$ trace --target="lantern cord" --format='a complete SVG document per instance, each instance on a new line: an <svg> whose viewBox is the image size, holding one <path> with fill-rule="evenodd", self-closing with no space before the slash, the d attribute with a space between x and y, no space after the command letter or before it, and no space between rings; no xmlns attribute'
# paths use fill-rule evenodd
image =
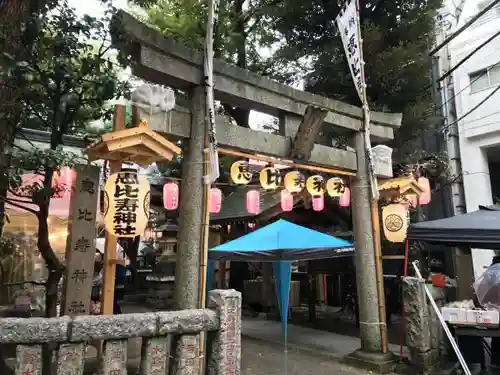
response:
<svg viewBox="0 0 500 375"><path fill-rule="evenodd" d="M242 186L254 188L261 188L263 187L259 184L244 184L246 185L241 184L229 183L219 182L215 182L210 185L215 186ZM162 177L166 180L171 181L176 181L181 182L182 180L182 178L169 177ZM281 187L277 187L276 190L282 187L280 186Z"/></svg>

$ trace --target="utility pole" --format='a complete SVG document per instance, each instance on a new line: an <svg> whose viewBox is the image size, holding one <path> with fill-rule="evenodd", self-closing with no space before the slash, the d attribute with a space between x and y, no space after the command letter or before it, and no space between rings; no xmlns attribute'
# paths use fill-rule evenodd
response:
<svg viewBox="0 0 500 375"><path fill-rule="evenodd" d="M436 115L443 118L443 133L444 147L447 154L450 171L452 177L451 186L448 188L450 201L451 211L446 209L451 216L466 213L465 197L462 177L462 169L458 127L456 121L455 98L453 74L451 74L443 80L438 81L438 78L444 75L451 67L449 44L445 44L433 58L433 81L435 96L435 105L437 109ZM472 272L468 278L465 274L457 275L458 270L473 270L472 257L471 252L459 248L455 248L452 254L453 272L457 281L456 298L462 300L471 298ZM446 26L451 27L450 22L444 18L451 16L443 11L438 20L436 36L436 42L440 45L446 38Z"/></svg>

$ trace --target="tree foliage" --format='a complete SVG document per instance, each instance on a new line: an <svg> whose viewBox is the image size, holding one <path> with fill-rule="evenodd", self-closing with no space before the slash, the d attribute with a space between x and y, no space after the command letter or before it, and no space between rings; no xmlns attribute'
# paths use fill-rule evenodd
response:
<svg viewBox="0 0 500 375"><path fill-rule="evenodd" d="M47 316L54 316L56 311L57 287L63 272L63 265L52 248L48 237L49 231L47 221L50 199L61 188L53 185L53 176L63 166L75 167L84 161L76 155L63 150L65 134L82 135L90 121L111 116L110 108L104 104L109 100L127 94L129 84L119 81L112 61L106 56L110 45L108 40L106 23L113 9L108 10L104 19L99 19L86 15L81 18L62 0L49 12L42 12L33 23L27 24L23 36L23 59L19 60L6 52L0 57L1 85L21 91L17 102L21 113L15 127L19 129L27 127L48 131L50 135L50 146L46 149L12 147L9 153L10 192L17 198L3 198L4 201L34 214L38 219L38 248L50 271L46 286ZM42 181L20 188L20 175L27 172L35 173L42 176Z"/></svg>
<svg viewBox="0 0 500 375"><path fill-rule="evenodd" d="M278 35L269 25L270 19L267 14L278 1L272 0L222 0L220 4L216 30L214 51L217 58L222 58L244 69L248 69L262 75L270 75L274 61L271 55L266 58L260 53L263 49L270 48L279 40ZM158 29L167 36L184 44L193 49L203 50L205 43L206 18L207 10L206 3L195 0L160 0L148 3L145 17L141 17L144 22ZM226 113L232 117L239 126L248 127L249 111L222 103ZM143 4L142 0L135 3Z"/></svg>
<svg viewBox="0 0 500 375"><path fill-rule="evenodd" d="M436 10L441 7L441 0L416 0L374 1L360 0L360 13L368 97L373 110L403 112L403 124L391 146L402 147L427 129L430 124L429 115L433 113L432 93L429 87L431 83L431 59L427 54L433 40ZM277 56L297 60L301 57L306 57L311 66L303 68L309 71L305 80L305 88L309 91L356 105L360 104L348 67L340 37L334 20L340 10L337 1L323 1L297 2L290 0L283 0L273 11L273 20L276 28L286 40Z"/></svg>
<svg viewBox="0 0 500 375"><path fill-rule="evenodd" d="M355 105L360 105L348 67L340 37L334 20L340 11L338 1L322 1L298 2L291 0L227 0L221 2L216 38L218 55L239 66L271 77L286 83L296 82L298 78L304 78L306 90ZM420 136L433 124L433 100L430 88L432 62L427 53L433 40L436 10L441 7L441 0L398 0L389 2L360 0L360 5L364 55L370 105L373 110L397 112L403 112L403 124L391 145L399 151L399 155L407 155L412 146L411 141ZM193 48L202 49L204 45L206 14L205 3L196 1L160 0L147 9L144 21L157 28L165 34ZM248 125L248 112L242 117L231 108L224 107L240 126ZM325 142L343 144L336 133L326 131L323 136ZM264 58L261 53L272 46L278 49ZM406 158L406 163L413 163L415 158Z"/></svg>

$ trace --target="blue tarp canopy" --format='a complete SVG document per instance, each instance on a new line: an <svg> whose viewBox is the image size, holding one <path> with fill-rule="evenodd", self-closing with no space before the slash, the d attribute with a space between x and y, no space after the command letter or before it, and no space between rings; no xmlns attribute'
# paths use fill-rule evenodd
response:
<svg viewBox="0 0 500 375"><path fill-rule="evenodd" d="M218 260L229 261L240 261L273 262L273 267L277 292L278 303L286 342L291 274L291 266L293 261L305 260L322 259L354 255L354 245L347 241L280 219L273 223L249 233L244 236L211 249L208 253L209 261L207 269L207 285L209 290L212 283L214 267L214 261Z"/></svg>
<svg viewBox="0 0 500 375"><path fill-rule="evenodd" d="M354 245L349 242L281 219L273 223L234 240L218 246L208 252L210 260L245 261L293 261L332 258L342 256L354 256Z"/></svg>

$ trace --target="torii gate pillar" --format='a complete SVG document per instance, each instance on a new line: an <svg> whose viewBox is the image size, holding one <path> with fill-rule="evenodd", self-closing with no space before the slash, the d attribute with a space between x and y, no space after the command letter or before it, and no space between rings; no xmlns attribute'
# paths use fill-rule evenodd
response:
<svg viewBox="0 0 500 375"><path fill-rule="evenodd" d="M352 213L355 245L356 245L356 271L357 293L359 312L361 348L352 353L344 358L346 362L357 367L363 367L377 373L389 373L394 370L393 352L384 353L382 334L383 329L387 330L384 316L379 315L379 299L377 285L377 271L375 259L375 254L371 208L371 193L370 180L365 151L365 133L360 131L353 137L357 156L357 164L358 168L356 177L352 178L351 183Z"/></svg>

